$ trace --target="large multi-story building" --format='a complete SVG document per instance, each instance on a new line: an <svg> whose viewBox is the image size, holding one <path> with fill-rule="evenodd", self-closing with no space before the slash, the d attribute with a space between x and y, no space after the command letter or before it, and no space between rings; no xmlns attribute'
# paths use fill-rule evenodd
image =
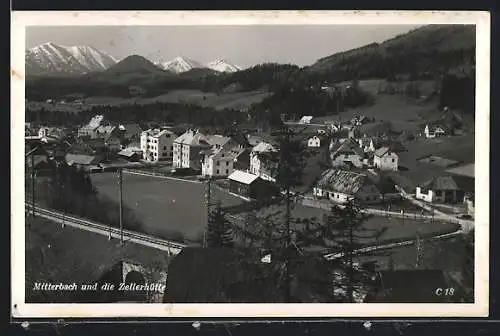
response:
<svg viewBox="0 0 500 336"><path fill-rule="evenodd" d="M234 170L239 169L248 169L249 165L249 150L242 145L237 143L230 138L224 145L218 144L213 145L211 149L207 150L202 153L203 157L202 166L202 176L219 177L228 176L233 173Z"/></svg>
<svg viewBox="0 0 500 336"><path fill-rule="evenodd" d="M201 152L212 147L208 137L196 130L188 130L180 136L175 139L173 143L173 168L187 168L200 169L202 157Z"/></svg>
<svg viewBox="0 0 500 336"><path fill-rule="evenodd" d="M172 161L173 157L173 143L177 136L172 131L164 129L149 129L141 133L140 144L141 142L141 149L143 153L143 159L152 162L159 162Z"/></svg>

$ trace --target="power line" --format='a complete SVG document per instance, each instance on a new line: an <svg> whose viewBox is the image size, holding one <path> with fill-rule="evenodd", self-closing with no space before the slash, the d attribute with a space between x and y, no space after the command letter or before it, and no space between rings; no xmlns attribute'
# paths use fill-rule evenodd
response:
<svg viewBox="0 0 500 336"><path fill-rule="evenodd" d="M207 243L208 227L210 216L211 196L211 177L208 177L206 181L205 188L206 188L205 192L206 204L206 221L204 230L203 241L203 248L207 247Z"/></svg>

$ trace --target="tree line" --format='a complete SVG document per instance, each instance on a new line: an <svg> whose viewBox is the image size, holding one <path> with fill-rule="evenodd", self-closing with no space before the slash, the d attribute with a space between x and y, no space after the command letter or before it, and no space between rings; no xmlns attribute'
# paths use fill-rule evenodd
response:
<svg viewBox="0 0 500 336"><path fill-rule="evenodd" d="M64 160L49 160L48 172L45 179L40 180L35 187L36 202L43 202L50 208L66 213L86 218L115 227L119 227L119 205L115 202L99 194L92 183L89 173L80 168L68 165ZM143 232L143 225L135 216L131 209L124 207L123 212L123 227L126 229ZM27 180L27 190L26 197L32 197L31 181Z"/></svg>

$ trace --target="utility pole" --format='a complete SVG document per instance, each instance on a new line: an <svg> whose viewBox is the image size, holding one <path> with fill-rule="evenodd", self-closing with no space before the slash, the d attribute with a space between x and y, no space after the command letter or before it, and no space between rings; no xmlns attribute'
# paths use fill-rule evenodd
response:
<svg viewBox="0 0 500 336"><path fill-rule="evenodd" d="M34 218L35 216L35 180L36 176L34 160L34 155L32 152L31 156L31 160L32 176L32 214Z"/></svg>
<svg viewBox="0 0 500 336"><path fill-rule="evenodd" d="M416 250L416 262L415 267L417 270L420 266L422 255L422 250L423 250L422 246L422 242L420 234L420 230L417 231Z"/></svg>
<svg viewBox="0 0 500 336"><path fill-rule="evenodd" d="M203 237L203 247L206 248L207 246L207 236L208 224L210 217L211 196L211 178L212 177L208 176L206 181L205 188L206 208L206 220Z"/></svg>
<svg viewBox="0 0 500 336"><path fill-rule="evenodd" d="M65 226L65 219L67 208L67 201L65 185L64 181L63 180L62 187L63 191L64 205L64 210L62 220L62 228L66 227Z"/></svg>
<svg viewBox="0 0 500 336"><path fill-rule="evenodd" d="M122 187L123 182L122 173L122 168L119 168L118 172L119 184L119 213L120 233L120 244L123 245L123 206Z"/></svg>

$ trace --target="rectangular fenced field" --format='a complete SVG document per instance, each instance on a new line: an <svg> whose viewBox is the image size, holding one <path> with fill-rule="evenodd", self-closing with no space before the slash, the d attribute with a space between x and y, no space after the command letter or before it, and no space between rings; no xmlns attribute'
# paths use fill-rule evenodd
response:
<svg viewBox="0 0 500 336"><path fill-rule="evenodd" d="M199 238L203 231L206 220L205 185L196 181L183 181L166 178L145 176L123 173L123 199L124 205L131 209L144 226L144 230L148 233L165 237L173 233L180 234L187 239L192 240ZM100 194L107 196L118 202L119 198L119 189L117 173L92 174L92 182ZM212 202L221 201L222 206L227 206L239 204L245 201L220 190L213 185L211 189Z"/></svg>

